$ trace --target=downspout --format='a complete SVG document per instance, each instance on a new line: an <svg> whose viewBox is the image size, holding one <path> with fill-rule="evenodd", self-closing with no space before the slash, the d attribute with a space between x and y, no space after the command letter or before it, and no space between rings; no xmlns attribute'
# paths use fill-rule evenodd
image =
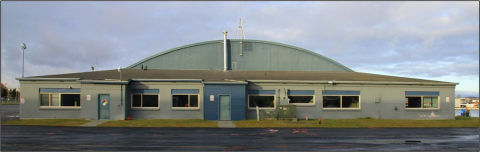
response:
<svg viewBox="0 0 480 152"><path fill-rule="evenodd" d="M224 71L227 71L227 43L226 39L227 35L227 31L223 31L224 39L224 43L223 41L224 45Z"/></svg>

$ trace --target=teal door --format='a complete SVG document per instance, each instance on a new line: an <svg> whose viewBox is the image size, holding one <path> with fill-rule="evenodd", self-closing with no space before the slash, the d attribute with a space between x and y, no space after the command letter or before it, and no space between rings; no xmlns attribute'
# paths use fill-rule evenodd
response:
<svg viewBox="0 0 480 152"><path fill-rule="evenodd" d="M230 99L230 95L220 95L219 100L220 98L220 120L231 120L231 112L230 110L231 106Z"/></svg>
<svg viewBox="0 0 480 152"><path fill-rule="evenodd" d="M110 114L110 96L107 94L100 94L99 97L99 119L111 119L109 118Z"/></svg>

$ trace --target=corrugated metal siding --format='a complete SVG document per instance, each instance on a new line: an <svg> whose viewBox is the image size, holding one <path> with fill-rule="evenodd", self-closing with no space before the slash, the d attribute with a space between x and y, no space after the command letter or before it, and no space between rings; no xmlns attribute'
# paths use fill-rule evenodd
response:
<svg viewBox="0 0 480 152"><path fill-rule="evenodd" d="M273 42L254 40L244 40L232 39L227 41L229 48L229 54L228 69L233 70L254 70L277 71L352 71L352 70L330 59L313 52L301 48ZM140 69L143 65L149 69L178 69L219 70L223 70L223 45L219 39L214 41L210 41L191 44L175 48L149 57L126 68ZM244 44L242 48L240 41Z"/></svg>
<svg viewBox="0 0 480 152"><path fill-rule="evenodd" d="M204 94L204 120L219 120L219 95L231 95L231 120L245 120L246 114L245 108L246 102L245 98L246 94L245 85L205 85ZM210 95L214 95L215 98L214 101L210 101Z"/></svg>
<svg viewBox="0 0 480 152"><path fill-rule="evenodd" d="M187 69L191 70L198 69L211 70L209 69L218 70L223 69L223 44L218 41L216 43L212 42L204 44L199 44L186 47L181 47L174 49L153 56L148 59L139 63L138 62L128 67L129 68L137 69L141 69L142 65L146 68L151 69Z"/></svg>

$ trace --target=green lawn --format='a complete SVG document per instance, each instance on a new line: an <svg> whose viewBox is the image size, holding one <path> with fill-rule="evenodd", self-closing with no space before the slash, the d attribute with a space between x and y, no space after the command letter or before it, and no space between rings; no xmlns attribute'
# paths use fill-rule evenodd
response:
<svg viewBox="0 0 480 152"><path fill-rule="evenodd" d="M19 102L11 102L3 101L2 100L1 105L19 105Z"/></svg>
<svg viewBox="0 0 480 152"><path fill-rule="evenodd" d="M21 120L16 120L2 121L1 125L29 125L48 126L77 126L90 122L90 120L76 119L19 119Z"/></svg>
<svg viewBox="0 0 480 152"><path fill-rule="evenodd" d="M162 119L136 119L134 120L123 120L109 121L102 124L98 125L98 127L181 127L187 127L212 128L218 128L218 123L214 121L208 121L197 119Z"/></svg>
<svg viewBox="0 0 480 152"><path fill-rule="evenodd" d="M255 120L233 121L234 125L238 128L458 128L471 127L475 128L479 128L479 118L475 117L457 117L453 120L404 120L382 119L329 119L323 120L321 125L318 124L318 120L300 120L297 122L293 122L273 120L263 120L259 121Z"/></svg>

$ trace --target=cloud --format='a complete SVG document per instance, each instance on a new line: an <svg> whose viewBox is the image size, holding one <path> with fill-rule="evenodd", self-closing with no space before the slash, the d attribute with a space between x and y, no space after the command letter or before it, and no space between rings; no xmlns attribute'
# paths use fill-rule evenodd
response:
<svg viewBox="0 0 480 152"><path fill-rule="evenodd" d="M479 2L330 2L326 1L316 2L263 2L249 1L242 3L242 18L246 38L279 42L311 50L339 62L356 71L363 72L372 72L379 71L394 75L413 77L421 76L433 79L444 76L469 76L478 77L479 45ZM222 31L229 31L228 38L234 38L240 15L240 2L172 2L163 1L157 2L120 2L3 2L1 8L2 18L1 34L2 82L19 85L13 78L21 75L21 54L20 43L26 43L28 48L25 53L26 75L46 75L70 72L81 72L90 71L90 67L95 65L98 58L98 69L103 70L125 67L151 55L176 47L197 42L222 39Z"/></svg>

